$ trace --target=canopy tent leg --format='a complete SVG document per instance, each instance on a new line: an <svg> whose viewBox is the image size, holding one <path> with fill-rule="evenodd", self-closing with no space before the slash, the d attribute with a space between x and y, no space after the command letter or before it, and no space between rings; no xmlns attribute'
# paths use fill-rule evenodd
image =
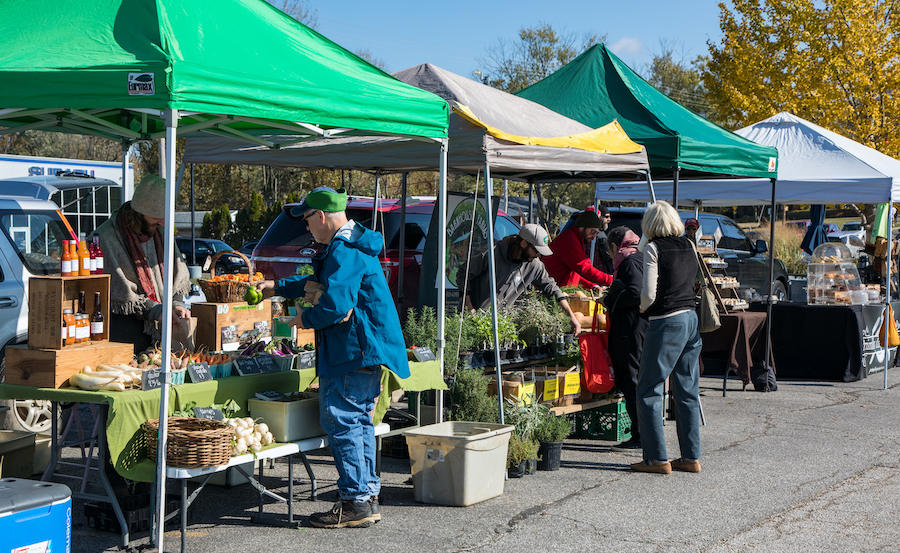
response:
<svg viewBox="0 0 900 553"><path fill-rule="evenodd" d="M131 144L128 140L123 139L121 143L122 147L122 190L120 204L121 205L130 200L133 194L133 187L134 183L129 179L129 173L128 169Z"/></svg>
<svg viewBox="0 0 900 553"><path fill-rule="evenodd" d="M190 171L190 204L191 214L190 218L191 224L191 262L192 266L196 266L196 241L195 218L195 198L194 175L194 164L191 162Z"/></svg>
<svg viewBox="0 0 900 553"><path fill-rule="evenodd" d="M772 357L771 348L772 310L773 300L772 296L774 276L774 248L775 218L770 216L769 261L769 275L768 284L767 307L766 331L765 364L767 368ZM776 189L777 179L771 178L771 200L772 212L774 213L776 198Z"/></svg>
<svg viewBox="0 0 900 553"><path fill-rule="evenodd" d="M442 377L444 376L445 340L446 298L446 254L447 192L448 139L443 139L441 143L439 167L439 173L438 228L440 229L438 241L438 263L437 272L439 279L437 305L437 335L438 341L436 346L438 351L437 358L439 362ZM436 423L443 423L443 393L439 391L436 395ZM401 273L403 268L401 264Z"/></svg>
<svg viewBox="0 0 900 553"><path fill-rule="evenodd" d="M375 177L374 207L372 223L371 229L377 232L377 222L380 211L379 212L380 204L380 197L381 193L380 186L381 169L376 170Z"/></svg>
<svg viewBox="0 0 900 553"><path fill-rule="evenodd" d="M651 202L652 203L656 202L655 190L654 188L650 171L646 171L645 175L648 186ZM596 192L595 195L596 197Z"/></svg>
<svg viewBox="0 0 900 553"><path fill-rule="evenodd" d="M680 171L680 167L676 166L674 169L673 178L673 194L672 205L677 211L678 201L678 194Z"/></svg>
<svg viewBox="0 0 900 553"><path fill-rule="evenodd" d="M508 213L508 180L504 178L503 183L504 204L503 210Z"/></svg>
<svg viewBox="0 0 900 553"><path fill-rule="evenodd" d="M171 350L172 329L171 324L173 310L172 297L174 274L174 243L175 181L176 129L179 116L178 110L170 109L165 113L166 129L166 169L165 174L166 188L165 212L168 223L164 225L164 282L162 303L161 346L162 359L160 377L161 389L159 420L155 498L155 515L152 519L151 536L156 536L155 543L158 550L164 551L163 542L165 506L167 434L167 423L169 396L169 369Z"/></svg>
<svg viewBox="0 0 900 553"><path fill-rule="evenodd" d="M490 287L491 295L492 327L494 343L494 356L495 370L497 382L499 414L500 424L504 424L503 399L501 371L498 323L497 289L496 280L496 269L494 241L494 228L492 201L493 190L490 166L486 164L484 169L485 175L485 199L488 222L487 226L488 236L487 245Z"/></svg>
<svg viewBox="0 0 900 553"><path fill-rule="evenodd" d="M892 197L889 197L888 209L887 211L888 215L887 250L885 288L885 311L882 328L887 329L887 324L895 324L895 320L886 320L889 318L893 319L892 312L890 308L891 288L891 266L892 250L893 222L890 216L890 210L892 206ZM889 363L889 346L887 338L887 332L885 329L885 336L883 340L884 354L884 364L883 389L887 390L887 374Z"/></svg>
<svg viewBox="0 0 900 553"><path fill-rule="evenodd" d="M529 188L529 196L528 219L528 223L534 223L533 215L534 207L534 184L533 180L528 180Z"/></svg>
<svg viewBox="0 0 900 553"><path fill-rule="evenodd" d="M404 294L405 248L406 209L407 205L406 201L408 173L403 173L401 177L401 191L400 195L401 203L401 217L399 237L399 264L398 269L397 300L396 304L399 313L402 308L402 304L404 300ZM386 250L387 244L384 245Z"/></svg>

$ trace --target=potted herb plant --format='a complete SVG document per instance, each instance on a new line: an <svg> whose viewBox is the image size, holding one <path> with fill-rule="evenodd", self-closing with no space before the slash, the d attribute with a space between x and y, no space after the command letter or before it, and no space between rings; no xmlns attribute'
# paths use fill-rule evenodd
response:
<svg viewBox="0 0 900 553"><path fill-rule="evenodd" d="M510 436L508 447L508 466L507 473L510 478L519 478L529 473L527 464L537 456L537 443L522 437L513 432Z"/></svg>
<svg viewBox="0 0 900 553"><path fill-rule="evenodd" d="M561 462L561 451L563 442L572 432L572 422L564 416L555 416L548 410L547 416L542 419L535 430L534 435L539 444L537 470L550 471L559 470Z"/></svg>

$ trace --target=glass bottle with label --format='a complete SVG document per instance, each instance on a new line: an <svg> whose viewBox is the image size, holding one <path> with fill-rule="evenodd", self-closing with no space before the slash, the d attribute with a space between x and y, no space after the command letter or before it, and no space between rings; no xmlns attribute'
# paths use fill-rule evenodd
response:
<svg viewBox="0 0 900 553"><path fill-rule="evenodd" d="M90 341L102 341L104 337L104 318L101 309L101 293L95 291L94 310L90 318Z"/></svg>
<svg viewBox="0 0 900 553"><path fill-rule="evenodd" d="M84 233L81 233L79 237L78 250L79 265L78 276L86 276L90 275L90 254L88 250Z"/></svg>
<svg viewBox="0 0 900 553"><path fill-rule="evenodd" d="M71 276L71 255L69 245L69 240L63 240L63 246L61 260L61 276Z"/></svg>
<svg viewBox="0 0 900 553"><path fill-rule="evenodd" d="M79 292L78 309L75 314L86 315L86 307L85 302L86 302L84 290Z"/></svg>
<svg viewBox="0 0 900 553"><path fill-rule="evenodd" d="M96 274L96 258L93 243L88 243L87 248L88 246L89 258L89 271L91 275Z"/></svg>
<svg viewBox="0 0 900 553"><path fill-rule="evenodd" d="M76 314L76 343L83 343L90 340L89 329L89 323L87 315L83 314Z"/></svg>
<svg viewBox="0 0 900 553"><path fill-rule="evenodd" d="M64 345L71 345L76 343L76 337L77 325L73 309L69 308L65 308L63 311L64 327Z"/></svg>
<svg viewBox="0 0 900 553"><path fill-rule="evenodd" d="M95 274L101 275L105 273L104 272L103 252L100 246L99 237L97 234L93 238L95 261Z"/></svg>

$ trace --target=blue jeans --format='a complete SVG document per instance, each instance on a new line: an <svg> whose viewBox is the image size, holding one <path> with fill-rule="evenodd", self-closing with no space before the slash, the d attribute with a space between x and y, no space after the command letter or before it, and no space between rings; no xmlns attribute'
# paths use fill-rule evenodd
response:
<svg viewBox="0 0 900 553"><path fill-rule="evenodd" d="M328 435L331 450L339 476L337 483L341 500L366 501L380 492L380 480L375 472L376 444L373 422L370 415L380 391L381 366L364 368L335 378L319 378L320 410L320 424Z"/></svg>
<svg viewBox="0 0 900 553"><path fill-rule="evenodd" d="M638 414L644 460L668 460L663 427L662 401L665 381L671 375L674 394L673 403L676 414L676 428L682 458L699 459L701 454L699 426L699 357L702 345L696 312L692 311L650 321L647 329L636 390Z"/></svg>

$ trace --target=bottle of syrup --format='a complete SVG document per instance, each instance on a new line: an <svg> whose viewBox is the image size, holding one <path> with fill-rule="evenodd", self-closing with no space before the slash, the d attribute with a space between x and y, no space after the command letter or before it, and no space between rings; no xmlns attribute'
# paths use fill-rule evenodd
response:
<svg viewBox="0 0 900 553"><path fill-rule="evenodd" d="M94 310L90 318L90 341L101 341L104 337L104 318L101 309L101 292L95 292L94 306Z"/></svg>

